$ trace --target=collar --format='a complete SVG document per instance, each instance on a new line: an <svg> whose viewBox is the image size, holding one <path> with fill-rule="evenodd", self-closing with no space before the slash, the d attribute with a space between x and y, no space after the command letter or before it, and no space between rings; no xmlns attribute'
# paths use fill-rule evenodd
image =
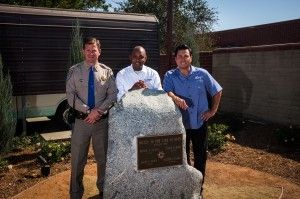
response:
<svg viewBox="0 0 300 199"><path fill-rule="evenodd" d="M143 64L141 72L146 73L147 71L145 64L144 66ZM133 68L132 63L129 67L132 72L135 72Z"/></svg>
<svg viewBox="0 0 300 199"><path fill-rule="evenodd" d="M97 71L95 72L99 71L100 67L100 63L98 62L94 65L92 65L94 67L94 71ZM91 65L89 65L89 64L84 61L83 63L84 67L83 68L87 70L90 70Z"/></svg>
<svg viewBox="0 0 300 199"><path fill-rule="evenodd" d="M191 65L190 68L192 70L190 70L188 75L186 76L183 75L180 71L178 67L176 69L177 74L181 77L186 78L190 77L195 71L197 69L195 67Z"/></svg>

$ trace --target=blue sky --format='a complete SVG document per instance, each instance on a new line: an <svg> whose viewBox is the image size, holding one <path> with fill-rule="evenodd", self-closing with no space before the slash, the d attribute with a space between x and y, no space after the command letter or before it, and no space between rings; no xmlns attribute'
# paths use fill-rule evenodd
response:
<svg viewBox="0 0 300 199"><path fill-rule="evenodd" d="M289 20L296 19L300 19L300 0L207 0L209 7L214 8L218 13L218 22L214 26L214 31L223 30L251 26L276 22ZM108 0L106 1L114 6L114 2L119 2L123 0Z"/></svg>

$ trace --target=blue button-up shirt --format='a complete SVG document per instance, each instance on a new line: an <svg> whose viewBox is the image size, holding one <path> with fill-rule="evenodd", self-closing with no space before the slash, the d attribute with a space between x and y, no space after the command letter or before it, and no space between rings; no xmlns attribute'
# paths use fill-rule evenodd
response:
<svg viewBox="0 0 300 199"><path fill-rule="evenodd" d="M188 106L189 106L187 110L180 109L182 113L183 119L183 123L186 129L196 129L200 128L203 124L203 119L202 121L201 116L204 112L209 110L208 105L207 94L213 96L223 89L214 78L204 69L191 66L190 72L188 76L183 75L178 68L168 71L165 75L163 83L163 89L167 92L172 92L179 97L185 100Z"/></svg>

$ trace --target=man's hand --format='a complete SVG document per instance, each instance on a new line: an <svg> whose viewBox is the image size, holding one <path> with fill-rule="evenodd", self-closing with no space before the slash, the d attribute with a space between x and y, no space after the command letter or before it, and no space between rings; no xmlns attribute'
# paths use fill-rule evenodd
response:
<svg viewBox="0 0 300 199"><path fill-rule="evenodd" d="M89 124L93 124L100 119L102 115L101 111L100 111L96 108L94 108L88 115L86 119L84 121L88 123Z"/></svg>
<svg viewBox="0 0 300 199"><path fill-rule="evenodd" d="M175 96L172 98L175 104L182 109L185 110L189 107L188 106L184 99L183 99L179 97Z"/></svg>
<svg viewBox="0 0 300 199"><path fill-rule="evenodd" d="M207 121L212 117L215 115L216 111L210 110L205 112L201 115L201 119L204 121Z"/></svg>
<svg viewBox="0 0 300 199"><path fill-rule="evenodd" d="M215 94L212 98L212 105L210 110L203 113L202 112L201 118L203 121L207 121L217 113L215 112L217 112L221 97L222 93L222 91L219 91L219 92Z"/></svg>
<svg viewBox="0 0 300 199"><path fill-rule="evenodd" d="M131 89L128 90L132 91L130 90L135 90L145 88L147 88L147 86L144 81L140 80L134 84Z"/></svg>

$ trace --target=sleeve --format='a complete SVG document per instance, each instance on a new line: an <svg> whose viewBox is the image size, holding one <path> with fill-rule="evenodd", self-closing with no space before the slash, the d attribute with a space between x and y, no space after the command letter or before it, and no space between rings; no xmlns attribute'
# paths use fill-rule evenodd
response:
<svg viewBox="0 0 300 199"><path fill-rule="evenodd" d="M77 110L85 113L88 109L88 106L82 102L82 100L77 96L75 82L75 75L74 68L70 68L70 70L69 70L66 82L66 94L67 100L69 105ZM75 104L75 107L72 106ZM75 103L74 101L75 99Z"/></svg>
<svg viewBox="0 0 300 199"><path fill-rule="evenodd" d="M213 96L222 90L222 88L218 82L206 71L206 75L205 84L207 90L210 95Z"/></svg>
<svg viewBox="0 0 300 199"><path fill-rule="evenodd" d="M174 92L174 85L172 80L171 73L169 72L167 72L164 77L163 84L163 90L166 92Z"/></svg>
<svg viewBox="0 0 300 199"><path fill-rule="evenodd" d="M118 102L122 97L127 91L126 92L124 85L126 84L122 81L124 81L123 78L123 76L119 73L121 72L119 72L116 77L116 81L117 91L118 92L117 97Z"/></svg>
<svg viewBox="0 0 300 199"><path fill-rule="evenodd" d="M108 88L106 93L106 97L105 99L99 108L104 111L105 111L110 108L109 107L113 105L114 101L115 103L117 99L117 89L115 79L113 75L113 73L110 69L109 73L110 73L108 81Z"/></svg>
<svg viewBox="0 0 300 199"><path fill-rule="evenodd" d="M160 79L159 75L155 70L154 72L154 78L153 76L154 80L154 83L153 88L158 90L162 90L161 80Z"/></svg>

